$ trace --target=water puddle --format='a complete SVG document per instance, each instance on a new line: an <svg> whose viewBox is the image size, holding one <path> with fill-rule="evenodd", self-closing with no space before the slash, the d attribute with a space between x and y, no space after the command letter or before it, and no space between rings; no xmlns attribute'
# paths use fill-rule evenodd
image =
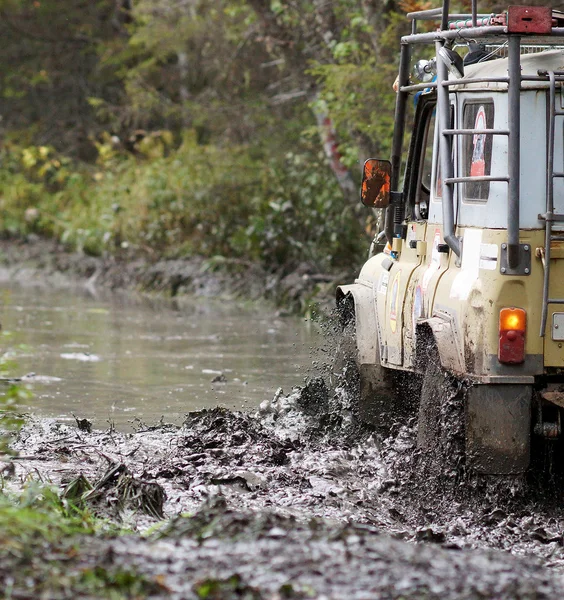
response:
<svg viewBox="0 0 564 600"><path fill-rule="evenodd" d="M128 429L134 416L152 424L163 416L166 422L179 423L187 412L220 405L234 409L253 409L266 399L271 398L280 386L289 393L294 385L301 385L311 366L311 348L319 343L319 335L312 324L296 318L276 317L269 311L206 299L183 299L181 304L122 294L101 293L95 297L87 293L31 288L4 287L0 286L0 322L2 326L1 351L9 350L15 364L9 374L20 376L32 387L35 396L25 408L36 415L72 419L73 414L91 419L96 427L106 427L109 420L119 429Z"/></svg>

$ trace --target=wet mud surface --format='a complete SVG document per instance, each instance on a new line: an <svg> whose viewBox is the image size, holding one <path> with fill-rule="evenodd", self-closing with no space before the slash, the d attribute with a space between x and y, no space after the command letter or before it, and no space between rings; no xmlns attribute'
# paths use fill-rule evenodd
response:
<svg viewBox="0 0 564 600"><path fill-rule="evenodd" d="M260 599L307 598L346 599L401 598L556 598L564 595L564 526L562 493L552 487L540 492L534 483L519 480L487 481L463 477L454 470L430 473L417 450L413 421L394 426L386 436L356 422L349 394L343 387L330 394L318 378L302 388L263 403L257 415L218 409L190 413L181 426L140 424L134 433L95 430L78 415L76 426L30 417L13 445L19 456L0 465L4 489L18 491L31 480L54 484L65 502L87 506L94 513L134 532L120 537L86 537L76 546L58 548L61 578L92 568L134 570L143 580L141 597L161 598ZM113 288L142 287L176 295L185 291L204 295L244 285L247 298L279 285L261 275L241 277L242 264L233 278L234 287L202 263L179 261L150 262L70 255L57 245L38 242L2 245L0 276L23 284L104 286ZM14 584L17 564L0 564L0 580L15 598L34 598L32 573ZM297 272L285 297L302 298L308 273ZM79 598L70 586L56 598Z"/></svg>
<svg viewBox="0 0 564 600"><path fill-rule="evenodd" d="M449 474L434 479L423 472L411 425L395 426L387 438L356 422L339 387L330 395L321 380L313 379L303 388L264 403L256 415L216 409L188 414L183 425L140 426L137 432L91 431L88 422L78 420L76 427L45 420L29 420L13 446L19 453L9 485L17 488L26 479L39 477L60 487L66 498L81 498L95 513L138 530L137 534L84 546L84 556L94 552L111 557L112 564L131 567L159 584L150 597L197 598L492 598L555 598L564 594L564 520L558 495L540 494L524 481L449 481Z"/></svg>

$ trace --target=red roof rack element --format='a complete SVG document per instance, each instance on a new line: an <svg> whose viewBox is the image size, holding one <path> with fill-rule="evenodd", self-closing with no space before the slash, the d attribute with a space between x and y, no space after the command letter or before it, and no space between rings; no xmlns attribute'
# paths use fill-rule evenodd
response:
<svg viewBox="0 0 564 600"><path fill-rule="evenodd" d="M508 33L535 34L550 34L552 30L552 11L551 7L515 6L509 6L507 13L507 27Z"/></svg>

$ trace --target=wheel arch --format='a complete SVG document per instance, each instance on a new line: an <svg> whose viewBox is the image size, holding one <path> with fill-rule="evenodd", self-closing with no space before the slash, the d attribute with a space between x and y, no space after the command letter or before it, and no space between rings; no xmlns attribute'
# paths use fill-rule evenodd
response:
<svg viewBox="0 0 564 600"><path fill-rule="evenodd" d="M433 348L437 350L442 368L454 374L464 374L465 370L464 357L452 319L445 316L436 316L420 321L416 326L416 363L420 369L425 364L426 360Z"/></svg>
<svg viewBox="0 0 564 600"><path fill-rule="evenodd" d="M336 297L337 307L343 307L348 301L353 303L356 331L356 336L358 352L359 364L375 364L380 355L378 345L380 339L376 314L376 301L372 288L360 284L340 285L336 291Z"/></svg>
<svg viewBox="0 0 564 600"><path fill-rule="evenodd" d="M530 459L530 438L532 386L511 384L475 384L464 386L463 404L464 434L466 464L477 472L485 474L514 474L526 472ZM453 325L447 319L440 317L433 317L417 324L417 364L420 371L425 371L430 363L436 364L436 356L439 360L441 368L455 376L464 376L464 363ZM423 408L420 412L419 425L421 431ZM425 394L422 390L422 402Z"/></svg>

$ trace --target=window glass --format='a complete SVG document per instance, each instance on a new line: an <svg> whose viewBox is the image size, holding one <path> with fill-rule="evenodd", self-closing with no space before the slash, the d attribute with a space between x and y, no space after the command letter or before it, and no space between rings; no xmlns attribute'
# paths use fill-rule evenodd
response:
<svg viewBox="0 0 564 600"><path fill-rule="evenodd" d="M472 135L464 135L462 143L463 149L463 177L469 177L489 176L491 172L492 146L493 138L492 134L474 134ZM465 103L463 115L463 128L468 129L484 130L493 128L494 120L494 106L493 101L480 101L480 102ZM484 182L477 181L464 183L464 196L467 201L487 201L489 195L490 185L489 181Z"/></svg>
<svg viewBox="0 0 564 600"><path fill-rule="evenodd" d="M436 112L434 109L431 113L426 125L425 135L423 145L421 168L421 183L426 191L427 195L428 195L431 184L431 177L433 153L433 135L435 127L435 120Z"/></svg>
<svg viewBox="0 0 564 600"><path fill-rule="evenodd" d="M434 104L429 107L426 118L421 145L421 153L419 161L418 176L415 192L416 219L426 219L428 215L428 206L430 198L430 194L433 154L433 136L435 128L435 119L436 113Z"/></svg>

